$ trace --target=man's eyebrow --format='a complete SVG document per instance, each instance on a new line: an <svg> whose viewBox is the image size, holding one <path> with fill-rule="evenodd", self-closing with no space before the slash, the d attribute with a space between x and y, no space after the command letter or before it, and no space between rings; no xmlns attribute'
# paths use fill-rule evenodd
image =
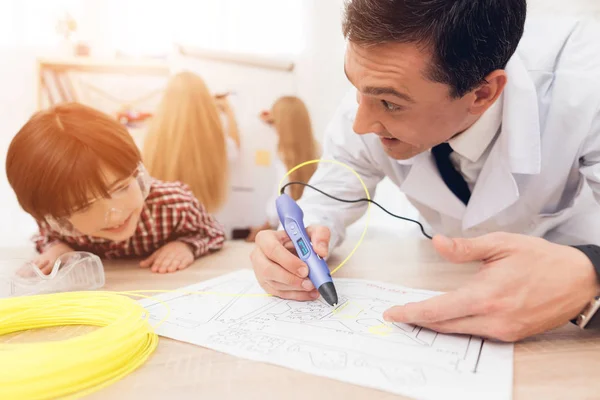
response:
<svg viewBox="0 0 600 400"><path fill-rule="evenodd" d="M366 87L363 93L374 96L383 95L390 95L404 100L411 103L416 103L412 97L405 93L400 92L395 89L391 87Z"/></svg>
<svg viewBox="0 0 600 400"><path fill-rule="evenodd" d="M391 95L397 97L406 101L410 103L415 103L415 101L412 97L405 93L400 92L395 89L391 87L366 87L363 93L374 96L383 95ZM344 67L344 73L348 81L351 82L350 80L345 66Z"/></svg>

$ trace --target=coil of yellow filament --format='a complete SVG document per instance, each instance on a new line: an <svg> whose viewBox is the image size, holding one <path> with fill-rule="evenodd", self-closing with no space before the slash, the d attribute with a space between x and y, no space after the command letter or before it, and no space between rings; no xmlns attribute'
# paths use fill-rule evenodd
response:
<svg viewBox="0 0 600 400"><path fill-rule="evenodd" d="M74 338L50 342L26 343L0 343L0 358L2 362L2 372L0 376L0 399L38 399L79 398L112 384L132 372L144 363L157 347L158 337L149 323L147 311L133 299L117 293L103 292L71 292L4 299L0 303L0 335L35 329L71 325L86 325L101 328Z"/></svg>

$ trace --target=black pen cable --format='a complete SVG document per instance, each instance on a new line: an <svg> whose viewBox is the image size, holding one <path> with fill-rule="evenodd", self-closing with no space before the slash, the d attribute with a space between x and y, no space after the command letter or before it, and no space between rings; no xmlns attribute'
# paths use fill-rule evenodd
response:
<svg viewBox="0 0 600 400"><path fill-rule="evenodd" d="M412 222L418 225L423 235L429 239L433 237L426 233L424 228L422 224L418 221L405 217L400 216L392 213L379 204L373 200L366 198L362 198L353 200L341 199L327 193L309 184L302 182L295 181L293 182L289 182L281 188L280 194L283 194L288 186L295 185L301 185L312 189L334 200L345 203L351 203L368 202L373 204L377 206L385 212L391 216L405 221Z"/></svg>

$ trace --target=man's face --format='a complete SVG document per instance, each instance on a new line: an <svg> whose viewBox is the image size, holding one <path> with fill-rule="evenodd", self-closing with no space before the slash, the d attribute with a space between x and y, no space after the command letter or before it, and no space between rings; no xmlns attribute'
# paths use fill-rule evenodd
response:
<svg viewBox="0 0 600 400"><path fill-rule="evenodd" d="M448 139L466 129L473 122L473 116L468 112L473 100L470 96L454 99L450 95L450 87L445 84L435 83L426 77L431 57L415 45L394 43L369 47L362 47L350 42L346 53L345 69L348 79L357 89L357 101L359 105L353 129L358 134L366 134L373 133L378 135L386 152L390 157L401 160L410 158Z"/></svg>

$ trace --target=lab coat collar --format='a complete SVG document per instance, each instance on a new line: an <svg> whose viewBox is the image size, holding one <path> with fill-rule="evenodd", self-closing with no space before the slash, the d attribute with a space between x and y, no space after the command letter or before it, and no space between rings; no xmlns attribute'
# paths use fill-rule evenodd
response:
<svg viewBox="0 0 600 400"><path fill-rule="evenodd" d="M434 160L430 152L423 152L412 158L412 165L406 178L400 186L400 190L410 199L420 203L439 212L461 220L465 212L465 206L450 190L446 185L439 173Z"/></svg>
<svg viewBox="0 0 600 400"><path fill-rule="evenodd" d="M504 93L502 131L504 154L510 166L511 172L519 174L539 174L541 170L541 132L537 90L521 58L516 53L508 64L505 70L508 77L508 81Z"/></svg>
<svg viewBox="0 0 600 400"><path fill-rule="evenodd" d="M513 174L539 174L541 170L541 138L537 92L534 84L520 57L516 54L508 64L506 70L508 80L504 93L502 130L481 171L474 188L462 222L463 230L467 230L491 218L515 203L519 197L519 190Z"/></svg>
<svg viewBox="0 0 600 400"><path fill-rule="evenodd" d="M483 222L514 204L519 199L519 191L513 174L539 174L541 164L540 123L536 88L519 56L515 55L508 64L506 70L508 79L503 98L503 114L501 131L490 152L476 183L468 206L464 205L450 190L441 178L430 152L424 152L408 161L412 164L409 174L400 187L407 197L449 216L462 220L463 231Z"/></svg>
<svg viewBox="0 0 600 400"><path fill-rule="evenodd" d="M395 160L396 162L397 163L401 165L413 165L415 162L418 156L415 156L405 160Z"/></svg>

